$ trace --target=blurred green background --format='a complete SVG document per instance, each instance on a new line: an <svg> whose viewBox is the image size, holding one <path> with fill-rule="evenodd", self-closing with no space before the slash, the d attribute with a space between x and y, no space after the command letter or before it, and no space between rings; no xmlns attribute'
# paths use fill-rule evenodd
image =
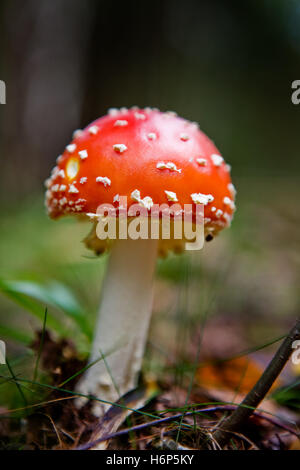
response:
<svg viewBox="0 0 300 470"><path fill-rule="evenodd" d="M6 82L8 104L0 106L0 210L0 338L7 341L9 354L15 356L25 352L37 328L41 328L45 304L49 307L48 323L57 333L71 337L82 352L88 352L94 317L99 299L106 258L95 259L80 242L90 228L71 219L48 221L43 204L43 183L65 145L70 141L72 132L105 113L108 107L139 105L177 111L179 115L194 121L215 141L226 161L232 165L232 177L237 190L237 210L232 227L198 253L169 258L158 263L154 312L148 350L149 368L174 361L177 352L195 357L195 349L203 332L203 356L232 355L244 349L254 347L284 333L299 313L299 187L300 107L291 103L291 82L300 78L300 2L296 0L244 0L128 1L122 2L94 0L0 0L0 79Z"/></svg>

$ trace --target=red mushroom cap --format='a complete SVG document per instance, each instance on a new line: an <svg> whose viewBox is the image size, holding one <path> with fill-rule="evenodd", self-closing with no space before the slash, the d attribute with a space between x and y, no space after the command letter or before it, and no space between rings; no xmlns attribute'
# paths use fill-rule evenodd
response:
<svg viewBox="0 0 300 470"><path fill-rule="evenodd" d="M161 204L178 202L182 205L204 203L206 228L218 231L229 225L233 217L235 193L231 180L229 167L224 161L214 143L199 129L198 125L179 117L174 113L168 112L164 113L150 108L143 109L133 108L129 110L124 108L120 110L113 109L105 116L96 120L82 131L75 131L72 142L58 159L57 164L47 182L46 203L50 217L54 218L71 213L78 214L96 213L99 204L112 204L116 206L119 196L127 196L128 206L138 201L150 209L152 203Z"/></svg>

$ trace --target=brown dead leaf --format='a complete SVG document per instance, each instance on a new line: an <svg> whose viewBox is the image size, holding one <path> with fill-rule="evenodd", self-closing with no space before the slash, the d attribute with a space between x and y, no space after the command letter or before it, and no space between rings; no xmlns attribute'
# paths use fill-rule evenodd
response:
<svg viewBox="0 0 300 470"><path fill-rule="evenodd" d="M216 389L229 390L241 394L245 394L249 392L263 373L263 368L255 361L247 356L243 356L227 361L212 361L203 366L199 367L196 377L197 385L212 387ZM280 385L280 381L276 380L271 389L271 391L275 389Z"/></svg>

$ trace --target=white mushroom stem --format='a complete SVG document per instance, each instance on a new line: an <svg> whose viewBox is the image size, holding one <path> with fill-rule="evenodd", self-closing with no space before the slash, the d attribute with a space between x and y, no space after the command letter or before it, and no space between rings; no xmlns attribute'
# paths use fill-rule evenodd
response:
<svg viewBox="0 0 300 470"><path fill-rule="evenodd" d="M106 277L103 284L100 308L90 360L92 362L98 359L102 352L105 357L105 361L102 360L91 366L85 373L78 385L77 391L84 394L91 394L102 400L114 402L122 395L135 387L142 362L152 310L153 292L153 280L157 255L158 240L116 240L112 248ZM94 413L100 416L107 410L108 406L95 401Z"/></svg>

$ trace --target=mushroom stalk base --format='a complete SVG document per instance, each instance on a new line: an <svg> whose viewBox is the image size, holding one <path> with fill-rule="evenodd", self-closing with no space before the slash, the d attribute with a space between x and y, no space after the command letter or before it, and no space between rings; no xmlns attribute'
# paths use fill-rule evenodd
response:
<svg viewBox="0 0 300 470"><path fill-rule="evenodd" d="M103 286L99 315L95 333L90 362L96 361L103 353L105 360L98 361L87 370L78 385L77 391L81 393L95 396L100 399L111 402L115 402L124 394L135 387L142 362L152 308L153 294L153 280L158 248L158 240L129 240L116 240L113 245L106 276ZM102 416L109 406L94 400L93 411L98 416Z"/></svg>

